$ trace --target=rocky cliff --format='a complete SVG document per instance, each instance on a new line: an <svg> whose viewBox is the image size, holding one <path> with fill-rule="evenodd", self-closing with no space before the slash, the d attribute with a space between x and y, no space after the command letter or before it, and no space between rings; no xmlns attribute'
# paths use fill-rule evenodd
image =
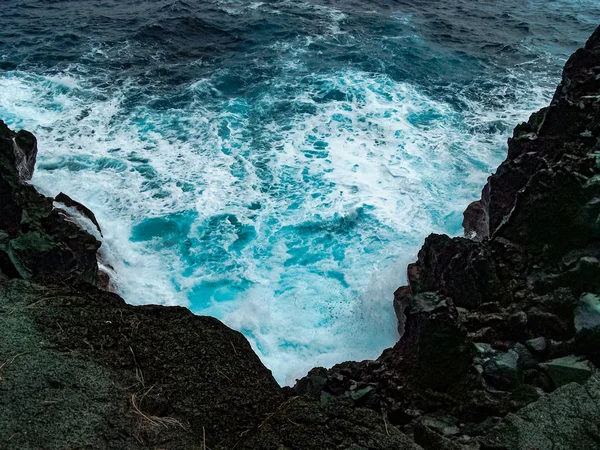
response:
<svg viewBox="0 0 600 450"><path fill-rule="evenodd" d="M95 221L92 212L65 195L53 200L43 196L27 183L33 171L37 149L35 138L25 131L15 133L0 123L0 447L10 449L409 449L600 449L600 379L596 370L600 356L600 27L585 45L570 58L551 104L517 127L509 143L508 156L483 189L481 199L466 208L463 239L431 234L408 271L409 285L396 290L394 303L403 337L375 361L347 362L329 369L315 368L292 388L280 389L243 336L212 318L195 316L182 307L130 306L108 290L98 271L97 252L101 244L76 223L73 208Z"/></svg>

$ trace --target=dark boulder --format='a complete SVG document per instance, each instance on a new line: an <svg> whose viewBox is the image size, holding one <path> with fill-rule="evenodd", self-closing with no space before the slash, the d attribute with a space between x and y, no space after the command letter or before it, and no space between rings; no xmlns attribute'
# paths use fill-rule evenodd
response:
<svg viewBox="0 0 600 450"><path fill-rule="evenodd" d="M400 364L408 364L415 383L423 388L443 389L447 386L457 383L469 369L471 358L466 337L466 330L461 326L457 310L450 298L441 296L433 292L426 292L413 296L406 310L406 322L404 335L395 348L394 359Z"/></svg>
<svg viewBox="0 0 600 450"><path fill-rule="evenodd" d="M584 383L593 373L593 367L590 362L581 357L573 355L569 355L564 357L551 360L545 362L540 365L547 373L556 387L560 387L566 384L574 382Z"/></svg>
<svg viewBox="0 0 600 450"><path fill-rule="evenodd" d="M502 390L513 390L523 382L522 362L520 354L515 349L510 349L509 351L495 354L484 364L483 368L485 377L495 388Z"/></svg>

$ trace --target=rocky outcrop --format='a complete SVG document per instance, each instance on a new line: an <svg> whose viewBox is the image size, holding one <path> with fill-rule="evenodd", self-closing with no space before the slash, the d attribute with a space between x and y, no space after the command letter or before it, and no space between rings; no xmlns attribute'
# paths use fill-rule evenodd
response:
<svg viewBox="0 0 600 450"><path fill-rule="evenodd" d="M565 449L600 449L599 393L600 335L600 27L583 48L570 57L551 105L518 126L509 142L508 156L484 187L481 199L468 207L464 219L465 237L430 235L407 273L409 284L398 289L393 298L402 338L375 361L345 362L330 369L315 368L292 388L280 389L242 336L212 318L195 316L184 308L126 305L119 296L99 289L96 253L100 243L28 184L36 151L35 139L28 133L15 133L0 123L0 356L0 440L3 448L251 449L274 450L330 449L495 450L546 448ZM60 201L95 220L91 211L64 195Z"/></svg>
<svg viewBox="0 0 600 450"><path fill-rule="evenodd" d="M9 129L3 122L0 126L0 133L2 137L2 156L7 159L8 165L11 171L15 169L18 178L24 181L30 180L33 174L37 157L37 140L30 132L23 130L16 133Z"/></svg>
<svg viewBox="0 0 600 450"><path fill-rule="evenodd" d="M85 217L91 221L96 228L102 237L101 228L94 214L91 210L81 203L74 200L66 194L60 192L54 199L55 202L61 203L67 207L73 208Z"/></svg>
<svg viewBox="0 0 600 450"><path fill-rule="evenodd" d="M29 132L14 133L0 120L0 271L7 276L25 279L41 279L58 275L64 279L79 279L95 284L97 280L97 267L96 252L100 244L95 238L84 231L61 210L53 208L52 199L46 198L25 182L31 178L37 153L36 139Z"/></svg>

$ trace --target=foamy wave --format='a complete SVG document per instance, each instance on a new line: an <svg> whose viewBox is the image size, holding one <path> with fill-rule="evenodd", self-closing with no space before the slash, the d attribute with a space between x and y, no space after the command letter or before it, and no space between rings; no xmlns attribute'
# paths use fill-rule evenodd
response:
<svg viewBox="0 0 600 450"><path fill-rule="evenodd" d="M398 338L391 302L393 290L405 281L404 268L414 257L425 236L431 232L459 233L463 208L476 197L486 177L503 157L508 128L547 101L550 91L525 89L500 108L489 107L489 96L465 95L463 109L386 76L351 70L325 75L296 76L297 66L284 66L291 72L251 99L221 96L213 78L196 81L184 94L190 101L178 108L153 108L154 97L133 108L127 105L128 85L109 95L90 86L84 78L67 74L46 77L10 71L0 78L0 114L13 126L31 129L39 138L41 152L34 183L50 196L63 191L92 208L103 228L105 255L118 274L117 286L128 303L184 304L197 313L214 315L245 334L281 383L291 383L317 363L327 366L343 360L373 358Z"/></svg>

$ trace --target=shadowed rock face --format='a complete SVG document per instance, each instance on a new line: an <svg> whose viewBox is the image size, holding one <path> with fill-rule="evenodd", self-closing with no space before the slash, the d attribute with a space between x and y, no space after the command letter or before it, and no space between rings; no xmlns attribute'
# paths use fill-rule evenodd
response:
<svg viewBox="0 0 600 450"><path fill-rule="evenodd" d="M431 234L408 271L409 286L398 288L393 300L403 338L375 361L347 362L329 369L315 368L293 388L280 389L243 336L212 318L195 316L182 307L128 306L119 296L97 288L97 241L25 182L31 175L36 152L35 139L29 133L14 133L0 122L0 328L0 441L6 448L219 449L299 450L306 449L403 449L496 450L544 448L569 449L600 448L598 372L600 360L600 186L600 27L583 48L570 57L551 105L518 126L509 142L508 156L483 189L482 198L467 208L464 224L466 239ZM90 217L91 212L79 204L79 210Z"/></svg>
<svg viewBox="0 0 600 450"><path fill-rule="evenodd" d="M61 203L68 207L74 208L80 213L90 220L95 226L100 234L101 236L102 234L101 228L93 212L88 208L84 205L74 200L66 194L60 192L54 199L55 202Z"/></svg>

